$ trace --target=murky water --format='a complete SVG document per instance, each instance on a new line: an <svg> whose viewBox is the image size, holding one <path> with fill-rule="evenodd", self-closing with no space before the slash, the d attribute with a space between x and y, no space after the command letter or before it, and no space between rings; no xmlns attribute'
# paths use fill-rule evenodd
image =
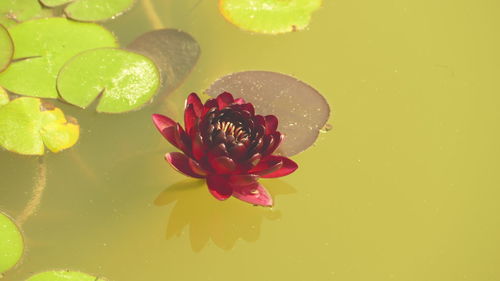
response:
<svg viewBox="0 0 500 281"><path fill-rule="evenodd" d="M192 34L200 42L202 54L198 65L182 86L166 98L158 98L155 104L137 112L119 115L106 115L59 104L67 114L78 117L83 131L79 144L66 152L44 156L48 182L39 209L23 226L27 248L22 264L5 275L5 280L21 281L36 272L54 268L80 270L116 281L158 280L305 280L413 280L417 281L500 280L500 217L499 133L500 105L498 77L500 64L500 2L487 0L473 1L417 1L401 0L363 1L325 0L323 8L314 14L308 31L276 36L256 35L241 31L225 21L219 13L215 1L158 1L153 2L166 27L179 28ZM321 134L315 146L293 158L301 167L297 172L283 179L262 181L275 197L274 209L254 207L233 199L221 203L213 199L202 184L187 179L170 168L163 159L163 153L175 150L155 130L150 120L150 113L161 112L179 119L185 96L192 91L201 92L220 76L242 70L269 70L290 74L312 85L325 95L333 110L331 131ZM0 208L15 217L20 214L31 196L39 159L0 152ZM139 1L132 11L108 24L124 44L151 28Z"/></svg>

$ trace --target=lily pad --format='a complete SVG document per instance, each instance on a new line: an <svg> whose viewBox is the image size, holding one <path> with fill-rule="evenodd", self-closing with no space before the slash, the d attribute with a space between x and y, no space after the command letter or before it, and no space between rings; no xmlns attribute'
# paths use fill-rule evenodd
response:
<svg viewBox="0 0 500 281"><path fill-rule="evenodd" d="M13 42L7 30L4 26L0 24L0 72L1 72L7 68L7 67L10 63L13 56L14 50Z"/></svg>
<svg viewBox="0 0 500 281"><path fill-rule="evenodd" d="M162 29L152 31L144 34L135 39L132 43L128 45L127 49L144 55L152 59L160 70L162 82L159 93L171 92L179 86L190 73L198 61L200 54L200 47L197 41L188 33L174 29Z"/></svg>
<svg viewBox="0 0 500 281"><path fill-rule="evenodd" d="M9 28L11 25L31 19L36 18L48 17L52 15L52 11L50 9L46 9L42 7L38 0L0 0L0 23Z"/></svg>
<svg viewBox="0 0 500 281"><path fill-rule="evenodd" d="M9 101L9 96L7 92L2 88L0 86L0 106L4 105L8 103L9 103L10 99Z"/></svg>
<svg viewBox="0 0 500 281"><path fill-rule="evenodd" d="M135 1L136 0L105 0L107 1L99 0L40 0L45 6L52 7L68 4L65 8L65 14L70 18L81 21L100 21L112 18L121 14L132 7Z"/></svg>
<svg viewBox="0 0 500 281"><path fill-rule="evenodd" d="M150 59L138 54L123 50L111 48L103 48L86 51L73 58L62 68L57 81L57 87L62 98L69 103L85 108L100 95L101 97L97 106L97 112L118 113L129 111L137 108L149 101L157 91L160 81L159 73L155 65Z"/></svg>
<svg viewBox="0 0 500 281"><path fill-rule="evenodd" d="M20 231L12 220L7 216L1 213L0 214L0 275L13 267L17 264L21 257L23 253L24 249L23 237Z"/></svg>
<svg viewBox="0 0 500 281"><path fill-rule="evenodd" d="M0 146L10 151L26 155L44 155L44 144L51 152L58 152L74 145L77 141L79 137L79 126L75 119L70 117L66 118L61 110L48 103L44 103L38 98L21 97L13 100L6 104L0 107Z"/></svg>
<svg viewBox="0 0 500 281"><path fill-rule="evenodd" d="M285 140L278 150L281 154L288 156L294 155L306 149L314 143L318 136L321 129L325 126L330 114L330 109L326 100L318 91L307 84L295 78L281 73L262 71L246 71L244 72L234 73L223 77L213 83L206 92L210 96L215 97L219 94L226 91L231 93L236 97L242 98L254 105L258 114L265 115L271 114L277 116L279 120L278 130L282 132L285 136Z"/></svg>
<svg viewBox="0 0 500 281"><path fill-rule="evenodd" d="M36 274L30 277L27 281L104 281L104 279L97 277L84 273L75 271L63 270L58 270L56 271L49 271Z"/></svg>
<svg viewBox="0 0 500 281"><path fill-rule="evenodd" d="M222 14L228 21L245 30L261 33L274 34L301 30L307 27L311 18L311 14L321 6L322 0L231 0L219 0L219 9Z"/></svg>
<svg viewBox="0 0 500 281"><path fill-rule="evenodd" d="M56 79L60 68L72 57L85 50L103 47L114 47L118 45L112 33L99 25L91 23L80 23L61 18L36 19L10 27L9 32L14 42L15 50L13 59L15 60L5 72L0 73L0 85L16 94L48 98L57 98Z"/></svg>

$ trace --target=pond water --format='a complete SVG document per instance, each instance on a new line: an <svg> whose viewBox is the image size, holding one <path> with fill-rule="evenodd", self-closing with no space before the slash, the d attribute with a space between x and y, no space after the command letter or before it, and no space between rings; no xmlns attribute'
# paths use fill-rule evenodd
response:
<svg viewBox="0 0 500 281"><path fill-rule="evenodd" d="M41 165L37 157L24 157L0 151L0 209L14 217L20 214L31 197L38 171L46 167L46 186L37 212L24 223L23 228L27 248L21 264L5 274L4 280L15 281L25 280L34 273L51 269L69 269L83 271L115 281L160 280L249 280L366 280L443 281L500 279L500 217L499 133L500 105L498 76L500 63L499 1L395 0L369 1L325 0L321 9L315 12L308 30L275 36L254 34L243 31L225 21L218 11L215 1L201 0L151 1L164 26L189 32L200 44L202 53L198 64L183 85L167 96L157 97L154 104L132 113L116 115L99 114L56 102L67 114L77 116L82 129L80 143L63 153L45 155ZM232 198L224 202L214 200L203 184L178 174L163 159L164 153L176 150L159 135L149 118L152 113L162 113L178 119L182 116L183 101L189 92L201 92L220 76L243 70L267 70L290 74L318 89L332 107L331 130L321 134L315 145L293 158L301 167L289 177L261 181L276 199L274 208L255 207ZM105 24L117 35L123 46L152 27L139 0L131 11Z"/></svg>

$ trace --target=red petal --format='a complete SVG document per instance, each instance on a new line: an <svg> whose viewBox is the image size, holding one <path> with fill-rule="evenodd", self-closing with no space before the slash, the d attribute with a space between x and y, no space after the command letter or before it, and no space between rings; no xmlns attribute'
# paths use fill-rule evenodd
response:
<svg viewBox="0 0 500 281"><path fill-rule="evenodd" d="M244 99L242 98L236 98L234 101L234 103L239 104L245 104L246 103Z"/></svg>
<svg viewBox="0 0 500 281"><path fill-rule="evenodd" d="M184 116L185 128L186 132L190 132L191 128L195 125L198 119L194 110L194 108L192 104L188 104L184 112Z"/></svg>
<svg viewBox="0 0 500 281"><path fill-rule="evenodd" d="M188 176L196 178L203 178L203 176L199 174L198 174L192 170L189 164L189 158L185 155L183 153L177 152L172 152L165 155L165 159L178 171Z"/></svg>
<svg viewBox="0 0 500 281"><path fill-rule="evenodd" d="M192 171L202 176L206 176L207 174L207 172L203 169L199 163L191 158L189 158L188 161L188 163Z"/></svg>
<svg viewBox="0 0 500 281"><path fill-rule="evenodd" d="M186 100L186 109L191 103L193 106L194 112L197 117L201 117L203 112L203 105L200 99L196 93L191 93Z"/></svg>
<svg viewBox="0 0 500 281"><path fill-rule="evenodd" d="M210 175L208 176L207 177L207 185L211 194L216 198L219 200L224 200L228 198L232 195L233 191L229 184L228 183L228 179L226 176L216 175Z"/></svg>
<svg viewBox="0 0 500 281"><path fill-rule="evenodd" d="M280 169L283 165L282 157L276 156L268 156L259 162L259 164L250 170L249 169L249 173L261 175L261 176L264 175L272 173Z"/></svg>
<svg viewBox="0 0 500 281"><path fill-rule="evenodd" d="M277 130L278 124L278 120L276 116L272 115L266 115L265 118L266 134L270 134L275 132Z"/></svg>
<svg viewBox="0 0 500 281"><path fill-rule="evenodd" d="M212 148L209 152L209 158L215 158L221 156L228 156L227 148L226 147L224 143L222 143Z"/></svg>
<svg viewBox="0 0 500 281"><path fill-rule="evenodd" d="M266 122L264 117L260 115L255 115L253 119L255 123L255 126L262 126L264 128L264 132L265 132L265 128Z"/></svg>
<svg viewBox="0 0 500 281"><path fill-rule="evenodd" d="M233 175L229 176L229 181L232 186L236 186L247 185L252 184L258 181L259 177L258 175L248 174L244 174L246 175Z"/></svg>
<svg viewBox="0 0 500 281"><path fill-rule="evenodd" d="M235 186L233 192L233 196L243 201L256 205L265 206L269 207L273 205L273 201L271 196L263 186L257 182L256 183L244 186Z"/></svg>
<svg viewBox="0 0 500 281"><path fill-rule="evenodd" d="M177 125L165 128L162 132L163 136L173 145L182 151L187 154L189 154L189 146L190 142L189 138L182 128L179 124L175 124Z"/></svg>
<svg viewBox="0 0 500 281"><path fill-rule="evenodd" d="M236 165L234 161L228 157L224 156L220 156L220 157L213 158L209 161L214 170L219 174L228 174L232 172L236 169Z"/></svg>
<svg viewBox="0 0 500 281"><path fill-rule="evenodd" d="M265 149L264 155L269 155L273 153L280 145L283 142L284 138L284 134L283 136L280 132L276 131L271 136L273 139L272 143L266 148Z"/></svg>
<svg viewBox="0 0 500 281"><path fill-rule="evenodd" d="M157 114L153 114L152 117L154 123L157 129L162 133L163 130L168 127L175 126L176 124L176 122L169 118L163 115Z"/></svg>
<svg viewBox="0 0 500 281"><path fill-rule="evenodd" d="M238 142L229 148L229 152L231 156L231 158L238 160L244 157L247 153L247 151L245 145L242 143Z"/></svg>
<svg viewBox="0 0 500 281"><path fill-rule="evenodd" d="M230 93L226 92L223 93L217 96L217 101L219 110L223 109L224 108L229 105L234 103L234 99L232 95Z"/></svg>
<svg viewBox="0 0 500 281"><path fill-rule="evenodd" d="M218 108L218 103L216 99L210 99L205 102L203 112L203 116L209 111L213 108Z"/></svg>
<svg viewBox="0 0 500 281"><path fill-rule="evenodd" d="M198 160L202 158L205 155L203 142L199 130L198 124L196 124L194 128L193 126L192 137L192 152L195 159Z"/></svg>
<svg viewBox="0 0 500 281"><path fill-rule="evenodd" d="M272 178L285 176L290 174L294 172L298 167L298 166L295 162L288 158L280 156L272 156L277 158L281 158L282 163L283 163L281 168L272 172L262 175L263 178Z"/></svg>

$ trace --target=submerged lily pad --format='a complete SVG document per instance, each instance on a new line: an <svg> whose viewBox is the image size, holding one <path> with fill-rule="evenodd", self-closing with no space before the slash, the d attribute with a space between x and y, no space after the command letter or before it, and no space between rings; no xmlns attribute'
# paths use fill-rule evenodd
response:
<svg viewBox="0 0 500 281"><path fill-rule="evenodd" d="M0 213L0 275L15 266L18 262L23 254L24 248L23 238L20 231L12 220L4 214Z"/></svg>
<svg viewBox="0 0 500 281"><path fill-rule="evenodd" d="M308 26L312 13L321 6L322 0L228 0L219 0L219 9L222 14L228 21L245 30L262 33L275 34L301 30Z"/></svg>
<svg viewBox="0 0 500 281"><path fill-rule="evenodd" d="M68 59L85 50L103 47L114 47L118 45L112 33L99 25L91 23L80 23L61 18L36 19L10 27L9 32L13 40L15 48L14 61L4 72L0 73L0 85L13 93L31 96L49 98L57 98L56 81L59 70Z"/></svg>
<svg viewBox="0 0 500 281"><path fill-rule="evenodd" d="M45 6L54 7L69 3L65 8L65 14L70 18L81 21L100 21L115 17L121 14L130 8L134 4L134 0L105 0L107 1L99 0L40 0Z"/></svg>
<svg viewBox="0 0 500 281"><path fill-rule="evenodd" d="M38 98L21 97L13 100L6 104L0 107L0 146L10 151L26 155L44 155L44 144L51 152L58 152L74 145L77 141L79 137L79 126L75 119L69 117L66 118L61 110L48 103L44 103Z"/></svg>
<svg viewBox="0 0 500 281"><path fill-rule="evenodd" d="M104 279L97 277L84 273L75 271L61 270L57 270L55 271L49 271L36 274L29 278L27 281L104 281Z"/></svg>
<svg viewBox="0 0 500 281"><path fill-rule="evenodd" d="M174 29L163 29L152 31L144 34L135 39L127 48L133 51L144 55L152 59L160 70L162 81L159 93L170 92L179 86L192 70L196 64L200 55L200 47L197 41L188 33Z"/></svg>
<svg viewBox="0 0 500 281"><path fill-rule="evenodd" d="M57 81L57 87L62 98L72 104L84 108L101 95L97 108L98 112L117 113L125 112L139 107L149 101L157 91L160 81L159 74L155 65L150 59L135 53L123 50L111 48L102 48L84 52L73 58L62 68Z"/></svg>
<svg viewBox="0 0 500 281"><path fill-rule="evenodd" d="M0 24L0 72L1 72L7 68L7 67L10 63L13 56L14 49L13 42L6 28Z"/></svg>
<svg viewBox="0 0 500 281"><path fill-rule="evenodd" d="M8 27L17 23L25 21L31 19L36 18L47 17L52 15L52 11L50 9L46 9L42 7L38 0L0 0L0 23Z"/></svg>
<svg viewBox="0 0 500 281"><path fill-rule="evenodd" d="M226 91L231 93L236 97L244 98L247 102L251 102L255 107L258 114L265 115L272 114L278 117L279 121L278 130L282 132L285 136L285 140L278 150L282 155L292 156L304 150L313 144L317 138L320 131L326 123L330 114L330 109L326 100L318 91L307 84L292 77L281 73L262 71L247 71L243 72L235 73L223 77L213 83L206 92L210 96L215 97L219 94Z"/></svg>

